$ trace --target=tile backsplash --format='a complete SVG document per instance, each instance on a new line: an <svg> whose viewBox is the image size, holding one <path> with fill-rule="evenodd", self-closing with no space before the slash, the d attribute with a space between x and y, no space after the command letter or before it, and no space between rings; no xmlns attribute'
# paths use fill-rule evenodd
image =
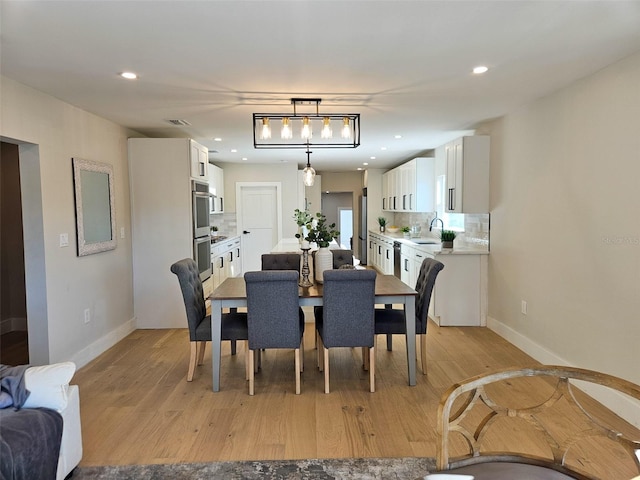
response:
<svg viewBox="0 0 640 480"><path fill-rule="evenodd" d="M236 213L234 212L232 213L221 213L210 215L210 222L212 227L214 226L218 228L218 235L233 236L237 235L237 222Z"/></svg>
<svg viewBox="0 0 640 480"><path fill-rule="evenodd" d="M464 243L489 246L490 220L490 214L462 214L464 218L464 233L459 234L455 241ZM440 222L437 222L438 227L434 224L433 231L429 232L429 227L431 222L435 216L435 212L427 213L402 213L388 214L384 215L389 220L389 224L393 224L399 226L410 226L416 224L420 225L423 236L439 236L440 226ZM388 217L393 216L393 218Z"/></svg>

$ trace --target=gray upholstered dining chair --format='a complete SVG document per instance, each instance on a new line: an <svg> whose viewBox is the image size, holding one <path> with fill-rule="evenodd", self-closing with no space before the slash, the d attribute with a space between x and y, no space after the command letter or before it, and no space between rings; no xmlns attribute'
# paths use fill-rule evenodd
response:
<svg viewBox="0 0 640 480"><path fill-rule="evenodd" d="M418 293L415 305L416 334L420 337L420 352L423 375L427 373L426 362L426 336L428 320L428 314L431 296L438 273L444 268L443 264L435 259L425 258L421 265L415 289ZM391 351L391 343L392 335L397 334L406 335L405 309L393 309L391 305L385 305L385 309L375 308L375 334L387 334L387 349Z"/></svg>
<svg viewBox="0 0 640 480"><path fill-rule="evenodd" d="M254 350L277 348L294 349L295 353L296 394L300 394L300 374L303 368L302 361L303 352L304 314L299 306L298 285L299 276L297 272L290 270L264 270L244 273L244 278L246 283L249 357L248 365L254 364ZM249 369L249 395L254 395L254 369Z"/></svg>
<svg viewBox="0 0 640 480"><path fill-rule="evenodd" d="M369 349L369 360L362 363L369 364L369 375L370 391L375 393L375 364L374 331L375 285L376 272L372 270L353 270L339 269L324 271L323 307L315 307L314 312L318 337L318 365L324 372L325 393L329 393L329 349L336 347L364 347ZM323 362L320 361L321 348L323 353Z"/></svg>
<svg viewBox="0 0 640 480"><path fill-rule="evenodd" d="M196 262L189 257L173 263L169 269L177 276L182 293L186 312L191 348L189 365L187 377L187 381L192 381L196 364L201 365L203 361L206 343L212 339L211 326L211 316L207 315L202 284ZM222 314L221 338L232 342L232 353L235 353L235 344L237 340L248 340L247 314L234 312Z"/></svg>
<svg viewBox="0 0 640 480"><path fill-rule="evenodd" d="M338 269L344 265L353 265L353 250L347 249L333 249L331 250L333 257L333 268Z"/></svg>
<svg viewBox="0 0 640 480"><path fill-rule="evenodd" d="M261 255L261 270L295 270L300 272L301 266L301 255L297 253L270 253Z"/></svg>

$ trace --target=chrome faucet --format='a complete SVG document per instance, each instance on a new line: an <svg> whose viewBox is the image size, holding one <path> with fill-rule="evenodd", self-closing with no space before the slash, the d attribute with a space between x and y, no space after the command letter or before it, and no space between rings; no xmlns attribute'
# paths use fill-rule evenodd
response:
<svg viewBox="0 0 640 480"><path fill-rule="evenodd" d="M437 213L435 217L432 221L431 221L429 229L429 231L432 231L433 226L434 222L438 221L439 220L441 224L441 229L444 230L444 224L442 219L437 217Z"/></svg>

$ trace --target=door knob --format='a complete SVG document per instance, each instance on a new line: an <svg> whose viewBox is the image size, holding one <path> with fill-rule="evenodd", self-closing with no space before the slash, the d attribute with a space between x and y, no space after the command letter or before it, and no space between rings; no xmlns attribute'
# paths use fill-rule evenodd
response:
<svg viewBox="0 0 640 480"><path fill-rule="evenodd" d="M250 232L245 230L244 229L243 234L250 234Z"/></svg>

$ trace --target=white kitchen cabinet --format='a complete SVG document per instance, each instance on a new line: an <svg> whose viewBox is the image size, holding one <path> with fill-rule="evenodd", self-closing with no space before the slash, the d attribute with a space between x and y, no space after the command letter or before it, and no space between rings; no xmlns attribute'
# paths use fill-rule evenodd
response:
<svg viewBox="0 0 640 480"><path fill-rule="evenodd" d="M445 145L446 168L446 184L444 192L444 201L445 211L451 213L489 213L489 183L490 141L489 136L465 136L452 141Z"/></svg>
<svg viewBox="0 0 640 480"><path fill-rule="evenodd" d="M242 275L241 242L241 237L237 236L219 242L212 247L212 275L213 281L212 289L214 290L226 279L230 277L236 277Z"/></svg>
<svg viewBox="0 0 640 480"><path fill-rule="evenodd" d="M462 255L447 254L435 256L436 260L441 261L444 265L444 269L438 273L430 304L429 315L439 326L484 326L486 322L486 285L483 278L486 274L486 255Z"/></svg>
<svg viewBox="0 0 640 480"><path fill-rule="evenodd" d="M394 274L393 240L390 239L384 236L369 232L369 252L370 254L368 260L370 265L383 274Z"/></svg>
<svg viewBox="0 0 640 480"><path fill-rule="evenodd" d="M425 157L420 157L405 163L383 174L383 210L398 212L429 212L435 210L435 158Z"/></svg>
<svg viewBox="0 0 640 480"><path fill-rule="evenodd" d="M208 158L208 148L198 143L193 140L189 140L189 149L190 167L191 177L195 179L209 181L208 167L209 163Z"/></svg>
<svg viewBox="0 0 640 480"><path fill-rule="evenodd" d="M415 289L417 280L422 263L425 258L434 258L433 254L427 252L422 249L410 246L411 245L401 244L401 280L409 286Z"/></svg>
<svg viewBox="0 0 640 480"><path fill-rule="evenodd" d="M211 203L210 213L224 213L224 173L223 169L213 164L209 164L209 191L212 196L210 204Z"/></svg>

